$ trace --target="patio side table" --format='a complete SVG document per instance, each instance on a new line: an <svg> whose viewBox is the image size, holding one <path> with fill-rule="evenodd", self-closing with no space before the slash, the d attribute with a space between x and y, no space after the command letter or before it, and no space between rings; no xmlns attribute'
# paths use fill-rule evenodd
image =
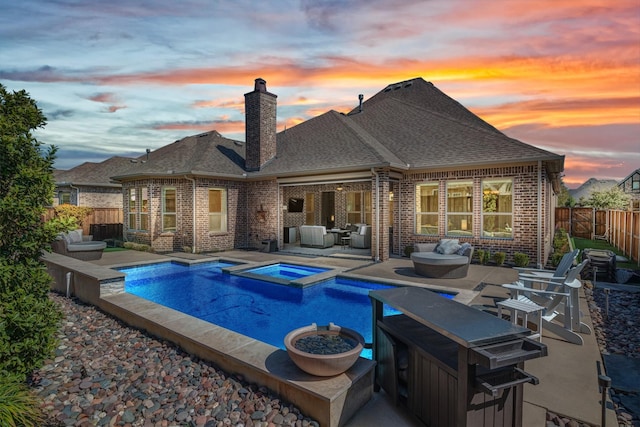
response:
<svg viewBox="0 0 640 427"><path fill-rule="evenodd" d="M522 326L526 328L528 321L528 316L531 315L536 316L538 321L538 328L537 333L529 336L529 338L537 338L542 343L542 312L545 308L532 302L526 302L511 298L496 303L498 310L498 318L502 318L502 309L505 308L511 312L510 319L513 324L517 325L521 312L523 321Z"/></svg>

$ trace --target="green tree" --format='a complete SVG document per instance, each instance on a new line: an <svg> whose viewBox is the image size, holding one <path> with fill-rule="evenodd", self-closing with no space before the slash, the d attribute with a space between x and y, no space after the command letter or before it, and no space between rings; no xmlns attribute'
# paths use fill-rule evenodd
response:
<svg viewBox="0 0 640 427"><path fill-rule="evenodd" d="M557 205L563 207L571 207L575 206L576 202L569 192L569 190L562 181L560 190L557 196Z"/></svg>
<svg viewBox="0 0 640 427"><path fill-rule="evenodd" d="M12 377L21 382L50 355L56 346L55 334L62 314L48 296L51 280L39 258L53 239L53 230L42 221L42 214L53 199L54 182L52 173L56 147L46 148L32 136L32 131L45 125L46 120L42 112L25 91L9 92L0 84L0 376Z"/></svg>
<svg viewBox="0 0 640 427"><path fill-rule="evenodd" d="M608 190L600 191L593 191L588 199L585 199L584 206L591 207L598 209L628 209L630 202L630 196L622 191L619 187L615 186Z"/></svg>

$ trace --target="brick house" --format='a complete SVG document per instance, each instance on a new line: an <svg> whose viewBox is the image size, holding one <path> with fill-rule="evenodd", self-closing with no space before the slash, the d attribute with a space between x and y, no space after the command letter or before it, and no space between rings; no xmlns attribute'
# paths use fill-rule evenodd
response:
<svg viewBox="0 0 640 427"><path fill-rule="evenodd" d="M630 208L635 211L640 210L640 169L636 169L625 178L620 181L617 185L624 193L630 195Z"/></svg>
<svg viewBox="0 0 640 427"><path fill-rule="evenodd" d="M276 133L277 96L267 91L265 80L256 79L254 90L245 95L246 143L227 139L215 131L189 136L147 154L149 159L112 178L123 185L126 239L151 245L156 251L190 250L202 252L258 247L263 239L276 239L282 248L285 228L309 224L341 227L348 223L366 223L372 225L371 257L382 262L417 242L431 242L449 236L495 252L526 252L534 263L543 264L549 254L553 232L555 199L565 158L508 137L421 78L391 84L366 101L360 96L359 105L347 114L331 111Z"/></svg>
<svg viewBox="0 0 640 427"><path fill-rule="evenodd" d="M54 205L69 204L97 208L122 208L123 204L122 191L122 184L111 181L110 177L127 170L131 167L131 162L138 160L122 157L112 157L100 163L86 162L71 169L54 171L55 190Z"/></svg>

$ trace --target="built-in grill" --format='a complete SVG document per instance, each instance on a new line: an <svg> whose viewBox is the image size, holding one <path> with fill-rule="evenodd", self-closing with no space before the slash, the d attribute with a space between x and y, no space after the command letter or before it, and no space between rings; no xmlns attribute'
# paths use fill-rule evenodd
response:
<svg viewBox="0 0 640 427"><path fill-rule="evenodd" d="M398 403L403 404L428 426L522 426L523 385L527 383L538 384L538 379L524 371L524 361L548 355L545 344L526 338L532 333L529 329L507 322L492 315L445 298L425 289L410 287L401 287L369 292L373 307L373 357L376 362L376 389L382 388ZM384 315L385 304L399 310L402 314Z"/></svg>

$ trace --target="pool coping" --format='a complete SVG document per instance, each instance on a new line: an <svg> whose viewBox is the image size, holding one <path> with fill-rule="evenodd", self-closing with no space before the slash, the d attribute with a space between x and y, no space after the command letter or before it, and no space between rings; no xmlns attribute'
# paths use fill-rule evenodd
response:
<svg viewBox="0 0 640 427"><path fill-rule="evenodd" d="M283 285L304 288L332 278L346 270L346 268L329 266L322 264L316 264L309 262L284 261L284 260L275 259L273 260L247 263L246 260L243 265L237 265L229 267L223 267L221 271L242 277L266 281ZM304 277L291 280L251 273L246 270L269 266L275 264L284 264L320 268L327 271L321 272Z"/></svg>

